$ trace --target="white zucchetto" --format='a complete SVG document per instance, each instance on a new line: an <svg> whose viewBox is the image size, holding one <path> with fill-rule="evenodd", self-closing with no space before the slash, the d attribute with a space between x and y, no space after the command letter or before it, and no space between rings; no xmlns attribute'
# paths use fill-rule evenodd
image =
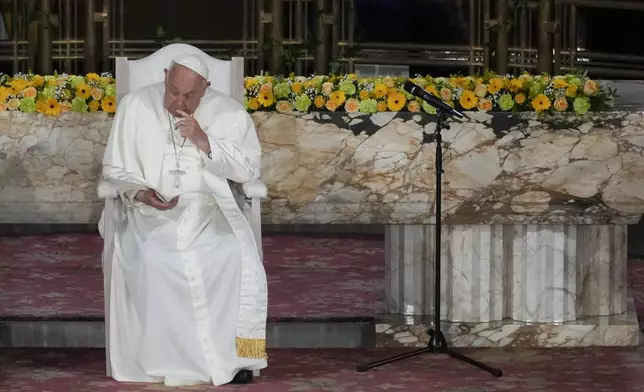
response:
<svg viewBox="0 0 644 392"><path fill-rule="evenodd" d="M195 72L201 76L206 80L208 80L209 74L208 66L204 60L199 56L195 54L183 54L173 59L173 63L183 66Z"/></svg>

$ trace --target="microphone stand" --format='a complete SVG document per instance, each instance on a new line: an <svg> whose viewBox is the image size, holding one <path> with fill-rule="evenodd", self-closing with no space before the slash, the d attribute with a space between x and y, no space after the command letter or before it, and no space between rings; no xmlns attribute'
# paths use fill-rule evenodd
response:
<svg viewBox="0 0 644 392"><path fill-rule="evenodd" d="M357 372L365 372L370 369L425 353L444 354L464 362L468 363L497 377L502 377L502 370L491 367L454 351L448 347L446 340L441 330L441 215L441 201L442 197L441 188L443 169L442 131L449 130L450 126L446 124L448 113L437 106L437 120L435 132L431 135L423 131L423 144L436 142L435 169L436 185L435 183L436 197L435 258L434 326L428 330L429 339L427 347L386 359L358 366Z"/></svg>

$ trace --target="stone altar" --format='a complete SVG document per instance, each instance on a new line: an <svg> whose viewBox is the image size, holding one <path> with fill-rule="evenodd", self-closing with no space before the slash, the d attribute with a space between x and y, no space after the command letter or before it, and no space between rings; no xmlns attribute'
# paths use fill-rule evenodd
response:
<svg viewBox="0 0 644 392"><path fill-rule="evenodd" d="M638 342L638 323L626 291L626 227L638 222L644 210L644 112L618 109L614 112L579 117L497 113L468 113L473 121L452 124L452 129L444 133L445 147L443 265L443 316L448 339L458 346L483 346L630 345ZM382 113L370 116L344 114L287 114L260 112L253 114L264 151L263 177L269 188L269 197L263 205L263 223L338 224L386 224L387 256L386 296L377 326L381 345L422 345L432 302L433 253L434 145L421 145L422 130L431 131L435 124L430 116L410 113ZM96 223L102 207L95 193L95 180L112 120L105 113L87 114L64 113L59 119L4 111L0 115L0 223Z"/></svg>

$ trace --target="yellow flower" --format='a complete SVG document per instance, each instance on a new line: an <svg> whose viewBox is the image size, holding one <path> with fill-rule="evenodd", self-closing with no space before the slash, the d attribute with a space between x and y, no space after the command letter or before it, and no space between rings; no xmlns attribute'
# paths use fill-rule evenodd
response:
<svg viewBox="0 0 644 392"><path fill-rule="evenodd" d="M323 108L325 106L326 100L323 96L317 95L314 99L314 105L319 109Z"/></svg>
<svg viewBox="0 0 644 392"><path fill-rule="evenodd" d="M303 90L303 87L302 83L298 82L296 82L292 84L291 88L294 93L299 95L300 94L301 94Z"/></svg>
<svg viewBox="0 0 644 392"><path fill-rule="evenodd" d="M354 80L357 80L357 75L355 74L349 74L347 75L350 79Z"/></svg>
<svg viewBox="0 0 644 392"><path fill-rule="evenodd" d="M356 100L358 99L351 98L346 101L345 106L345 111L348 113L354 113L359 111L360 101Z"/></svg>
<svg viewBox="0 0 644 392"><path fill-rule="evenodd" d="M381 101L377 103L377 111L379 112L383 112L387 110L387 103Z"/></svg>
<svg viewBox="0 0 644 392"><path fill-rule="evenodd" d="M99 101L90 101L88 105L90 112L95 112L99 110L100 105Z"/></svg>
<svg viewBox="0 0 644 392"><path fill-rule="evenodd" d="M43 113L49 116L57 116L59 115L61 111L61 107L59 103L56 99L52 98L45 101L44 102Z"/></svg>
<svg viewBox="0 0 644 392"><path fill-rule="evenodd" d="M419 102L415 100L411 100L413 101L409 101L407 107L410 112L414 112L415 113L420 112L421 108L421 106Z"/></svg>
<svg viewBox="0 0 644 392"><path fill-rule="evenodd" d="M565 80L565 79L558 77L553 81L553 84L554 88L558 89L562 89L568 87L568 83Z"/></svg>
<svg viewBox="0 0 644 392"><path fill-rule="evenodd" d="M470 110L476 106L478 102L478 97L470 90L465 90L461 95L459 101L460 105L466 110Z"/></svg>
<svg viewBox="0 0 644 392"><path fill-rule="evenodd" d="M114 97L107 97L101 100L101 107L104 112L110 113L114 113L116 109L116 105Z"/></svg>
<svg viewBox="0 0 644 392"><path fill-rule="evenodd" d="M438 98L439 94L435 86L436 85L429 85L425 87L425 90Z"/></svg>
<svg viewBox="0 0 644 392"><path fill-rule="evenodd" d="M521 93L520 93L515 96L515 102L520 105L524 104L526 102L526 98L525 94Z"/></svg>
<svg viewBox="0 0 644 392"><path fill-rule="evenodd" d="M503 88L504 84L503 79L499 78L491 78L487 86L487 89L490 94L495 94L497 93Z"/></svg>
<svg viewBox="0 0 644 392"><path fill-rule="evenodd" d="M576 85L570 85L566 88L566 92L565 93L567 97L571 97L572 98L577 96L578 88Z"/></svg>
<svg viewBox="0 0 644 392"><path fill-rule="evenodd" d="M96 87L92 87L91 90L91 95L94 100L101 100L103 97L104 93L102 89Z"/></svg>
<svg viewBox="0 0 644 392"><path fill-rule="evenodd" d="M387 100L387 107L392 111L398 111L402 110L405 106L406 102L406 98L405 95L399 92L393 92L388 95Z"/></svg>
<svg viewBox="0 0 644 392"><path fill-rule="evenodd" d="M27 86L28 85L26 80L22 79L14 79L9 83L11 88L11 92L13 95L17 95L23 91Z"/></svg>
<svg viewBox="0 0 644 392"><path fill-rule="evenodd" d="M4 86L0 86L0 102L6 102L7 97L12 93L12 91L11 89Z"/></svg>
<svg viewBox="0 0 644 392"><path fill-rule="evenodd" d="M80 83L76 88L76 96L83 99L88 99L91 95L91 87L88 85L84 83Z"/></svg>
<svg viewBox="0 0 644 392"><path fill-rule="evenodd" d="M335 103L338 107L342 105L345 102L346 98L346 94L342 91L335 91L330 94L329 102L330 101L331 101Z"/></svg>
<svg viewBox="0 0 644 392"><path fill-rule="evenodd" d="M48 77L46 80L49 87L52 87L57 86L58 82L57 82L56 78L52 77Z"/></svg>
<svg viewBox="0 0 644 392"><path fill-rule="evenodd" d="M511 92L515 92L515 93L523 89L524 85L524 80L522 79L511 79L509 83L509 87L508 87Z"/></svg>
<svg viewBox="0 0 644 392"><path fill-rule="evenodd" d="M252 110L256 110L258 109L260 105L257 99L258 98L251 98L248 103L248 107Z"/></svg>
<svg viewBox="0 0 644 392"><path fill-rule="evenodd" d="M539 94L532 100L531 104L535 111L540 112L545 111L549 109L551 105L551 103L548 97L543 94Z"/></svg>
<svg viewBox="0 0 644 392"><path fill-rule="evenodd" d="M94 73L88 73L86 76L87 79L91 81L96 81L96 82L100 81L100 76L98 74Z"/></svg>
<svg viewBox="0 0 644 392"><path fill-rule="evenodd" d="M251 77L246 77L244 81L244 87L248 90L249 90L257 84L257 80Z"/></svg>
<svg viewBox="0 0 644 392"><path fill-rule="evenodd" d="M364 100L369 99L370 95L368 91L364 90L362 90L359 92L359 96L360 100Z"/></svg>
<svg viewBox="0 0 644 392"><path fill-rule="evenodd" d="M373 93L374 98L378 99L386 96L388 88L385 84L380 83L375 85Z"/></svg>
<svg viewBox="0 0 644 392"><path fill-rule="evenodd" d="M556 111L563 112L568 108L568 102L566 98L564 97L559 97L554 101L553 105Z"/></svg>
<svg viewBox="0 0 644 392"><path fill-rule="evenodd" d="M259 103L264 107L268 107L272 105L275 101L275 99L272 93L273 92L262 92L260 91L257 98Z"/></svg>
<svg viewBox="0 0 644 392"><path fill-rule="evenodd" d="M480 111L484 111L486 112L491 110L493 106L493 104L491 100L489 99L481 99L477 106Z"/></svg>
<svg viewBox="0 0 644 392"><path fill-rule="evenodd" d="M38 87L42 86L44 84L45 80L41 75L36 75L32 78L31 82L33 86Z"/></svg>

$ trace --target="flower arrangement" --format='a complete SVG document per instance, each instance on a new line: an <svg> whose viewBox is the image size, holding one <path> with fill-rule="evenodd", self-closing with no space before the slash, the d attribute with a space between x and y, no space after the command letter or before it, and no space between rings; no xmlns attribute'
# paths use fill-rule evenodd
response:
<svg viewBox="0 0 644 392"><path fill-rule="evenodd" d="M82 113L103 111L109 113L114 113L116 109L116 88L115 81L111 74L107 73L100 74L90 73L84 76L78 76L62 74L44 76L31 74L19 74L12 76L4 74L0 75L0 111L18 111L28 113L42 113L49 116L56 116L69 111Z"/></svg>
<svg viewBox="0 0 644 392"><path fill-rule="evenodd" d="M615 91L582 74L571 74L556 76L523 74L519 76L503 76L490 73L480 77L464 76L442 77L418 76L410 80L455 108L466 111L521 112L531 111L540 113L571 112L581 115L591 111L606 110L614 105ZM248 111L275 110L280 112L343 111L350 113L371 113L391 111L426 112L434 115L435 109L420 99L407 93L402 87L408 79L391 77L375 78L359 78L354 74L340 76L276 77L264 75L245 78L245 105Z"/></svg>

